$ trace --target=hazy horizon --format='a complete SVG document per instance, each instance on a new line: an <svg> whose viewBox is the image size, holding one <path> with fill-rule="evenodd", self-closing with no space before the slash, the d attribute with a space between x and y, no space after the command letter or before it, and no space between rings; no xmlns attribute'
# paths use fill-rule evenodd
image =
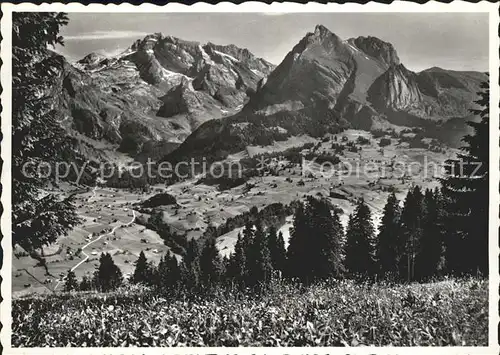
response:
<svg viewBox="0 0 500 355"><path fill-rule="evenodd" d="M244 13L136 13L69 13L70 22L61 32L65 39L65 46L56 48L70 60L77 60L92 52L108 55L115 55L129 47L136 40L142 38L148 34L157 32L203 43L232 44L249 50L257 56L277 65L301 38L308 32L312 32L317 24L322 24L343 39L360 36L374 36L393 44L403 64L411 70L418 71L435 66L448 69L463 70L488 71L489 63L488 14L480 13L295 13L288 14Z"/></svg>

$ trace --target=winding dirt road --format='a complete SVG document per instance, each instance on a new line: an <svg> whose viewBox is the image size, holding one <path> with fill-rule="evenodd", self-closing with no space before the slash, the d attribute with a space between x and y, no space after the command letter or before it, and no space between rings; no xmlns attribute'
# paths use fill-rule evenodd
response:
<svg viewBox="0 0 500 355"><path fill-rule="evenodd" d="M130 225L134 222L136 218L136 214L134 210L132 210L133 216L132 214L132 218L128 223L120 225L115 226L111 231L105 234L103 234L99 236L95 239L89 242L81 248L81 253L86 257L73 267L72 266L71 271L75 270L81 265L88 260L90 256L84 251L89 246L103 238L112 234L120 227L125 227ZM54 291L56 291L60 284L66 280L66 275L61 281L60 279L54 288ZM96 186L93 191L93 195L87 199L87 203L88 202L96 195Z"/></svg>

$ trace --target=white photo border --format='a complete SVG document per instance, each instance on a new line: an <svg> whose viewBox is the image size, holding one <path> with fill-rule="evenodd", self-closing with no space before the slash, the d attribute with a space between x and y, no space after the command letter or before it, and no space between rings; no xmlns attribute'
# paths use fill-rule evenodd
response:
<svg viewBox="0 0 500 355"><path fill-rule="evenodd" d="M1 202L4 210L1 219L3 262L1 273L1 295L3 299L0 306L0 320L2 324L0 339L4 354L68 354L68 348L12 348L11 343L12 318L11 313L11 271L12 267L11 224L11 115L12 49L12 12L39 12L43 11L64 12L117 12L130 13L167 12L190 13L194 12L255 13L281 13L372 12L424 12L489 13L489 63L490 85L490 151L489 252L489 346L479 347L362 347L348 349L327 347L305 348L296 347L282 348L249 347L231 348L219 347L171 348L71 348L71 354L161 354L166 353L189 354L280 354L284 352L288 354L314 353L319 354L419 354L423 352L430 354L499 354L498 333L500 319L498 314L499 296L499 174L500 149L499 144L499 39L498 35L499 21L499 4L483 1L476 4L462 1L454 1L448 4L432 1L422 4L395 1L391 4L368 3L361 4L277 3L268 4L255 2L248 2L237 5L227 2L216 4L198 3L191 5L173 3L161 6L150 4L134 5L126 3L120 4L95 4L83 5L79 3L66 4L58 3L36 5L29 3L16 4L2 3L1 35L3 39L0 48L2 62L1 73L2 95L1 129L3 136L1 147L1 157L3 161Z"/></svg>

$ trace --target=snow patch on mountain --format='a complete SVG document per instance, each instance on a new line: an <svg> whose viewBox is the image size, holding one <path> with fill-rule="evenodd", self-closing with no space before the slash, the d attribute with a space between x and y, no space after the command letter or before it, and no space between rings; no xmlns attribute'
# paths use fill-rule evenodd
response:
<svg viewBox="0 0 500 355"><path fill-rule="evenodd" d="M225 57L234 62L239 62L239 60L228 54L220 52L220 51L215 50L214 52L224 57Z"/></svg>

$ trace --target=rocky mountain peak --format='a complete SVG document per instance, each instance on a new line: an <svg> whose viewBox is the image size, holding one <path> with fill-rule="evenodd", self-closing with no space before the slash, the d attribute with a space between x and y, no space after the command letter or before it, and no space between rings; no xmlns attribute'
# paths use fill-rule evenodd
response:
<svg viewBox="0 0 500 355"><path fill-rule="evenodd" d="M106 58L104 55L94 52L93 52L83 57L85 58L80 59L77 63L85 65L91 65L99 63L101 61Z"/></svg>
<svg viewBox="0 0 500 355"><path fill-rule="evenodd" d="M333 33L324 26L320 24L319 24L315 26L314 35L318 37L325 37L325 36L333 34Z"/></svg>
<svg viewBox="0 0 500 355"><path fill-rule="evenodd" d="M402 64L392 64L384 74L377 78L368 91L368 96L373 105L381 111L389 107L394 109L403 110L413 108L420 105L422 101L422 94L419 88L416 74L408 69Z"/></svg>
<svg viewBox="0 0 500 355"><path fill-rule="evenodd" d="M163 141L180 142L203 122L227 116L239 111L257 89L258 84L274 69L274 65L253 55L249 50L232 45L204 44L158 33L153 33L135 41L128 48L118 55L106 57L95 53L91 53L73 65L68 63L67 73L63 75L58 90L59 105L67 118L66 125L71 132L93 139L102 139L119 146L122 151L132 154L140 153L141 147Z"/></svg>
<svg viewBox="0 0 500 355"><path fill-rule="evenodd" d="M297 43L289 54L294 55L299 55L303 53L307 49L314 47L323 47L329 51L333 48L337 47L342 41L339 37L322 25L316 25L314 32L309 32Z"/></svg>
<svg viewBox="0 0 500 355"><path fill-rule="evenodd" d="M246 48L241 48L233 44L225 45L219 45L209 42L202 47L209 56L217 56L217 54L224 56L230 60L234 59L244 63L257 73L259 72L266 75L270 73L275 67L274 65L263 59L257 57L251 52Z"/></svg>
<svg viewBox="0 0 500 355"><path fill-rule="evenodd" d="M157 33L145 36L119 55L107 58L93 52L75 64L79 71L68 63L68 73L61 76L58 106L62 108L67 128L91 139L102 139L125 148L121 150L137 154L145 146L164 141L180 143L195 130L210 138L214 154L220 149L228 151L224 145L228 137L220 137L220 127L231 127L230 122L251 123L250 130L241 135L241 145L236 145L230 149L244 149L245 144L258 144L272 127L278 126L286 130L288 135L312 134L321 135L327 129L333 132L346 124L365 129L391 124L411 127L420 125L423 118L465 117L478 85L484 75L470 72L454 72L436 68L432 68L417 75L401 64L396 51L391 44L371 36L343 40L324 26L318 25L298 42L277 67L234 44L218 45L211 42L203 44ZM199 135L189 137L182 151L189 155L190 145Z"/></svg>
<svg viewBox="0 0 500 355"><path fill-rule="evenodd" d="M435 66L432 67L427 69L422 72L442 72L446 71L445 69Z"/></svg>
<svg viewBox="0 0 500 355"><path fill-rule="evenodd" d="M316 25L314 32L310 33L307 33L302 42L303 42L304 47L317 44L338 44L342 42L340 38L334 33L329 30L329 29L322 25Z"/></svg>
<svg viewBox="0 0 500 355"><path fill-rule="evenodd" d="M160 33L155 33L146 36L142 39L137 40L131 45L130 50L132 51L143 50L152 49L158 41L159 41L163 40L164 36Z"/></svg>
<svg viewBox="0 0 500 355"><path fill-rule="evenodd" d="M240 60L246 58L254 58L253 54L245 48L240 48L233 44L225 45L220 45L210 42L208 42L208 43L204 45L205 50L210 50L217 51L232 55L236 58Z"/></svg>
<svg viewBox="0 0 500 355"><path fill-rule="evenodd" d="M376 37L370 36L365 37L361 36L356 38L352 38L348 40L349 43L373 58L377 59L383 63L390 66L391 65L399 64L400 60L398 56L396 51L391 43L382 40Z"/></svg>

